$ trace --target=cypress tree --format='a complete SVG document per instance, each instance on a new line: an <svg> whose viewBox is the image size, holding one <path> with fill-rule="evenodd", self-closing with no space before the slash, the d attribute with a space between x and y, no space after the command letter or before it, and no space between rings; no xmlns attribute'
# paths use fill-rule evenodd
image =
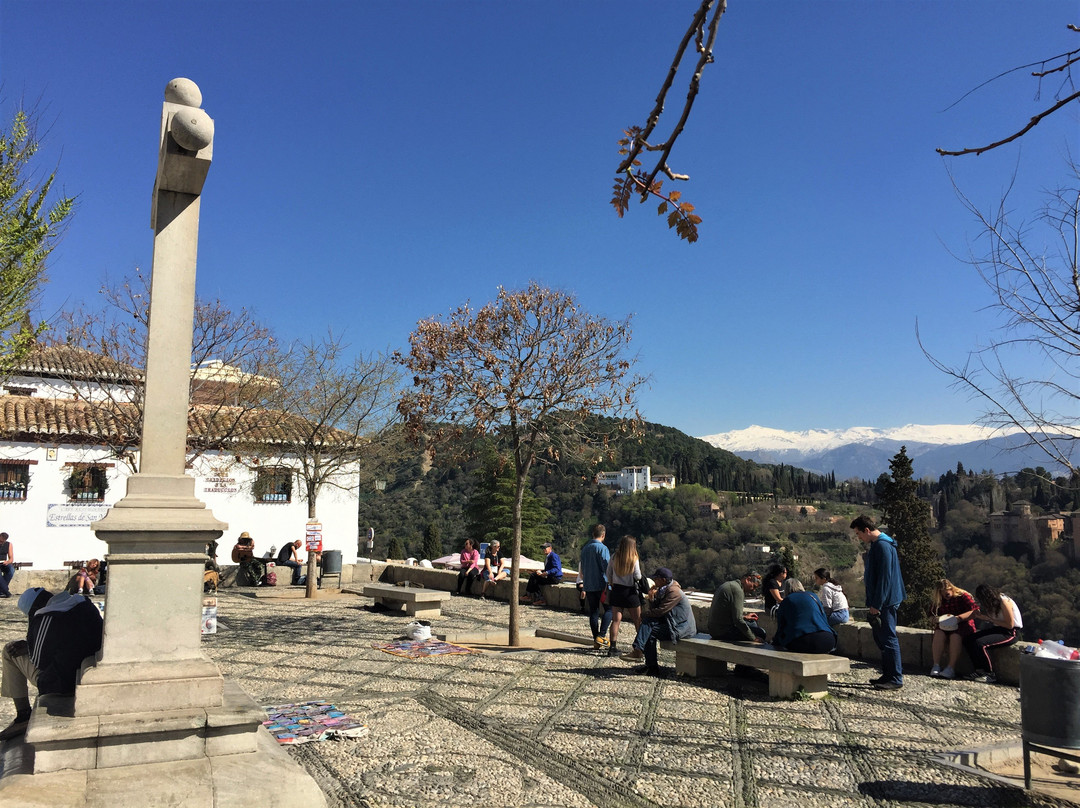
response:
<svg viewBox="0 0 1080 808"><path fill-rule="evenodd" d="M389 540L387 548L387 559L400 560L404 559L405 555L404 547L401 540L398 536L394 535Z"/></svg>
<svg viewBox="0 0 1080 808"><path fill-rule="evenodd" d="M906 626L930 627L931 594L937 581L945 576L941 559L932 544L929 533L929 506L916 497L917 484L914 479L911 459L907 456L905 445L890 462L891 478L884 481L881 502L886 533L896 540L899 559L907 595L898 612L898 621Z"/></svg>
<svg viewBox="0 0 1080 808"><path fill-rule="evenodd" d="M434 560L442 556L443 548L439 526L434 523L428 523L425 527L423 531L422 553L423 557L429 560Z"/></svg>
<svg viewBox="0 0 1080 808"><path fill-rule="evenodd" d="M494 464L486 464L478 473L476 486L466 508L468 534L478 542L490 542L497 539L501 542L504 554L509 553L513 543L513 525L512 514L515 486L514 470L508 466L500 471ZM552 540L553 532L550 522L551 514L532 490L531 486L526 486L523 493L522 508L521 543L522 553L530 558L537 559L542 556L541 544Z"/></svg>

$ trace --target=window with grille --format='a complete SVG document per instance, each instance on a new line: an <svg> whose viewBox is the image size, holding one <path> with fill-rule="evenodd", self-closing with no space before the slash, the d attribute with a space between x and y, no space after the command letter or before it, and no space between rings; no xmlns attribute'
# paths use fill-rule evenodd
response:
<svg viewBox="0 0 1080 808"><path fill-rule="evenodd" d="M72 469L68 482L68 492L70 500L74 502L99 502L104 500L105 493L108 488L107 472L105 466L91 465L81 465Z"/></svg>
<svg viewBox="0 0 1080 808"><path fill-rule="evenodd" d="M29 481L29 465L25 463L16 463L0 461L0 501L25 500Z"/></svg>
<svg viewBox="0 0 1080 808"><path fill-rule="evenodd" d="M260 503L290 503L293 485L293 474L291 469L285 468L258 469L254 488L255 502Z"/></svg>

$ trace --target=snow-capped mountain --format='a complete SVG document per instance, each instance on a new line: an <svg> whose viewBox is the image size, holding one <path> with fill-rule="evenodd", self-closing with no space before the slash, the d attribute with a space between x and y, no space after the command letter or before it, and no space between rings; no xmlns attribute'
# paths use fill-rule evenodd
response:
<svg viewBox="0 0 1080 808"><path fill-rule="evenodd" d="M784 431L755 425L744 429L704 436L702 440L747 459L765 463L784 463L820 473L835 472L838 479L874 479L888 470L888 462L901 446L906 446L917 477L940 475L962 463L967 469L1012 472L1024 467L1041 465L1051 469L1052 463L1037 451L1018 448L1022 443L1017 430L1006 432L973 425L910 425L892 428L856 427L839 430Z"/></svg>

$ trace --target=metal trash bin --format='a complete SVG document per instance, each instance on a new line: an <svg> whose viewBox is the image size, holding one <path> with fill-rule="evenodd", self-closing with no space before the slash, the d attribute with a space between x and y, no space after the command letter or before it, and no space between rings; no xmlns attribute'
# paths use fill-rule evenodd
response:
<svg viewBox="0 0 1080 808"><path fill-rule="evenodd" d="M324 575L339 574L342 572L342 554L340 550L327 550L322 553L322 571Z"/></svg>
<svg viewBox="0 0 1080 808"><path fill-rule="evenodd" d="M1020 684L1021 718L1025 779L1025 787L1030 789L1030 752L1035 751L1054 756L1080 760L1073 756L1063 756L1057 749L1080 749L1080 661L1067 660L1023 654L1020 660Z"/></svg>

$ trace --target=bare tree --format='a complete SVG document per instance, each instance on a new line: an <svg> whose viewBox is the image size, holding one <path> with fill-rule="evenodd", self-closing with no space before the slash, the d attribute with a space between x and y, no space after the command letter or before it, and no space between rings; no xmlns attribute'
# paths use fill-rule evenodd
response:
<svg viewBox="0 0 1080 808"><path fill-rule="evenodd" d="M698 238L697 226L701 221L692 204L681 201L681 192L664 192L662 174L673 181L689 179L689 175L675 173L670 167L669 158L676 141L684 129L699 90L701 76L706 65L713 62L713 49L720 19L726 10L726 0L702 0L679 44L654 105L643 126L634 125L624 131L624 137L618 141L622 158L617 170L611 202L620 218L625 214L632 196L637 195L642 204L652 198L659 201L658 215L666 215L669 228L675 229L679 237L693 244ZM680 117L665 140L658 142L652 141L655 130L664 111L667 97L692 41L698 57L687 85L687 94ZM659 152L652 169L644 170L640 158L643 152Z"/></svg>
<svg viewBox="0 0 1080 808"><path fill-rule="evenodd" d="M615 323L583 311L573 296L535 284L515 293L501 288L495 301L474 312L466 303L444 319L422 320L410 337L411 350L407 355L395 354L395 359L413 374L413 389L403 395L398 409L404 417L407 433L418 442L425 441L430 451L440 446L471 446L470 439L491 435L497 442L505 462L512 463L516 481L512 513L513 529L509 645L519 645L517 590L520 570L522 503L529 472L542 457L557 459L562 452L591 439L603 441L603 436L590 435L590 414L626 415L634 412L635 393L645 379L631 373L634 360L623 356L631 336L629 318Z"/></svg>
<svg viewBox="0 0 1080 808"><path fill-rule="evenodd" d="M190 435L188 441L189 461L209 450L243 439L256 422L248 413L264 406L276 383L278 354L274 334L247 309L234 310L219 300L197 300L195 308L192 356ZM49 344L70 346L94 352L122 367L145 369L149 306L149 278L136 269L134 275L100 289L105 304L100 311L70 310L62 313L47 338ZM136 471L136 454L142 430L143 388L140 382L118 386L108 377L98 379L89 394L96 406L88 410L89 417L111 425L110 431L100 430L101 435L109 435L111 452Z"/></svg>
<svg viewBox="0 0 1080 808"><path fill-rule="evenodd" d="M380 463L389 462L387 455L398 419L396 409L400 373L390 358L379 354L346 356L347 346L331 335L293 347L277 361L279 383L268 397L267 410L260 413L261 428L251 433L255 454L268 448L296 459L302 499L307 503L309 520L317 517L317 499L326 486L342 489L356 489L362 478L374 480ZM307 596L315 596L314 554L309 554Z"/></svg>
<svg viewBox="0 0 1080 808"><path fill-rule="evenodd" d="M1019 70L1037 67L1031 74L1038 82L1037 99L1041 97L1042 80L1051 78L1060 79L1060 83L1053 95L1054 103L1032 116L1025 126L1003 138L983 146L949 150L937 147L936 152L944 156L978 155L1016 140L1024 135L1043 120L1074 101L1080 100L1080 91L1077 91L1071 72L1072 67L1080 62L1080 48L1038 61L1037 62L1011 69L983 83L980 87ZM1080 33L1080 26L1070 24L1066 27L1073 32Z"/></svg>
<svg viewBox="0 0 1080 808"><path fill-rule="evenodd" d="M1000 313L1003 321L994 339L970 352L964 365L950 366L934 357L920 344L932 364L988 406L982 422L995 428L1019 427L1026 437L1026 446L1038 446L1048 457L1075 472L1079 464L1073 453L1080 439L1080 268L1077 249L1080 244L1080 167L1070 163L1068 183L1047 195L1047 201L1033 223L1015 220L1007 208L1008 192L994 211L985 213L957 189L957 196L982 227L980 252L971 251L965 261L975 268L994 298L989 307Z"/></svg>

